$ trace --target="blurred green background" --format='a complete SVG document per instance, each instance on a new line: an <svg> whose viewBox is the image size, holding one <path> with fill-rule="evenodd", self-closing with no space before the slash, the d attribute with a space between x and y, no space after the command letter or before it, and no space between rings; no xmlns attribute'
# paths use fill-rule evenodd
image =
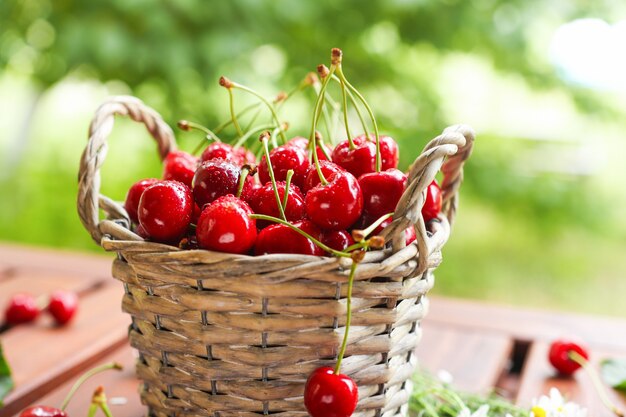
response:
<svg viewBox="0 0 626 417"><path fill-rule="evenodd" d="M430 138L452 123L470 123L478 133L477 147L467 167L459 216L440 268L435 293L552 309L619 315L626 314L626 226L625 205L626 57L626 2L619 0L515 0L392 0L380 1L334 0L265 2L242 0L228 2L119 0L81 2L69 0L3 0L0 4L0 240L101 253L79 223L75 208L76 176L90 118L100 102L111 94L134 94L159 111L171 125L183 117L212 127L228 118L228 95L217 83L220 74L250 86L269 97L295 86L320 63L328 63L331 46L344 49L344 72L370 101L383 132L392 135L402 146L401 166L405 169ZM120 120L112 136L103 175L103 193L122 200L129 185L143 177L161 175L154 145L142 127ZM280 117L291 122L290 134L307 135L314 93L306 90L292 97ZM200 134L176 132L182 148L192 150L201 138ZM237 93L237 106L244 106L251 98ZM359 126L352 113L354 131Z"/></svg>

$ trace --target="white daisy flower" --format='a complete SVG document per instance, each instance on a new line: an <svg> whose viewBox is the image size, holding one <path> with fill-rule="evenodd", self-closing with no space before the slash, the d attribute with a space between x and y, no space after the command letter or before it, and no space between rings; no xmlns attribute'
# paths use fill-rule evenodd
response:
<svg viewBox="0 0 626 417"><path fill-rule="evenodd" d="M458 414L457 417L488 417L489 405L484 405L480 406L473 414L468 408L464 407Z"/></svg>
<svg viewBox="0 0 626 417"><path fill-rule="evenodd" d="M567 403L557 388L551 388L549 396L542 396L538 399L533 400L533 406L531 409L531 417L587 417L587 410L572 402L568 402Z"/></svg>

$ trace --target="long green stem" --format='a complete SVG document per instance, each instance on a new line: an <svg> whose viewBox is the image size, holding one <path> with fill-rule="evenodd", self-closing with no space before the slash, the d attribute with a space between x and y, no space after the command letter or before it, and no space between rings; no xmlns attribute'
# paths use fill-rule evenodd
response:
<svg viewBox="0 0 626 417"><path fill-rule="evenodd" d="M234 106L234 100L233 93L231 88L227 88L229 95L229 103L232 122L236 130L239 137L243 136L243 131L242 131L237 119Z"/></svg>
<svg viewBox="0 0 626 417"><path fill-rule="evenodd" d="M577 351L569 350L568 355L569 359L577 363L587 372L598 395L603 405L617 416L620 417L624 417L624 412L611 401L607 394L599 377L596 372L591 366L588 360L581 355Z"/></svg>
<svg viewBox="0 0 626 417"><path fill-rule="evenodd" d="M352 135L349 128L348 112L346 87L344 81L340 80L342 95L342 103L344 123L347 137L350 145L350 149L354 149L354 144L352 140Z"/></svg>
<svg viewBox="0 0 626 417"><path fill-rule="evenodd" d="M65 410L70 401L75 393L86 380L95 375L101 372L111 369L121 370L122 366L118 363L107 363L93 368L82 375L75 383L72 387L61 405L61 410Z"/></svg>
<svg viewBox="0 0 626 417"><path fill-rule="evenodd" d="M327 185L328 183L322 172L320 167L316 149L316 139L315 135L316 131L317 120L324 103L324 96L332 75L335 69L335 65L331 65L328 75L325 77L314 108L314 112L309 140L313 160L322 185Z"/></svg>
<svg viewBox="0 0 626 417"><path fill-rule="evenodd" d="M271 216L259 214L250 214L249 217L254 219L263 220L285 225L306 238L312 241L312 242L323 250L330 253L335 256L340 257L348 257L352 256L348 253L336 250L324 244L320 241L292 224L284 220Z"/></svg>
<svg viewBox="0 0 626 417"><path fill-rule="evenodd" d="M260 107L261 103L257 102L258 103L254 103L247 106L239 112L236 116L238 119L242 117L250 111L256 108ZM219 125L212 130L217 134L218 134L231 124L233 123L232 117Z"/></svg>
<svg viewBox="0 0 626 417"><path fill-rule="evenodd" d="M334 371L335 374L339 374L341 366L342 361L346 351L352 314L351 307L352 292L355 273L356 273L357 263L353 260L350 271L349 279L348 284L348 288L346 308L346 321L344 335L341 347L336 364Z"/></svg>
<svg viewBox="0 0 626 417"><path fill-rule="evenodd" d="M262 109L260 108L260 104L262 103L256 103L259 104L259 107L248 123L245 129L246 132L248 132L253 125L256 120L260 114Z"/></svg>
<svg viewBox="0 0 626 417"><path fill-rule="evenodd" d="M374 130L377 150L376 155L376 171L380 172L381 168L380 145L379 131L376 120L370 106L365 99L358 90L349 83L346 78L342 71L340 64L336 70L338 76L354 94L355 94L365 107L368 114L371 119Z"/></svg>
<svg viewBox="0 0 626 417"><path fill-rule="evenodd" d="M252 89L246 86L239 84L235 82L232 82L232 88L238 88L251 94L255 96L261 100L267 107L270 111L276 125L276 126L280 127L281 124L278 118L278 116L274 107L266 98ZM281 128L280 131L281 138L286 144L287 139Z"/></svg>
<svg viewBox="0 0 626 417"><path fill-rule="evenodd" d="M353 94L349 89L345 89L347 90L347 94L353 106L354 107L363 129L365 136L369 138L369 132L361 110L356 101L356 99ZM333 75L333 80L341 84L341 80L335 75Z"/></svg>
<svg viewBox="0 0 626 417"><path fill-rule="evenodd" d="M256 133L270 129L274 127L273 123L272 125L266 125L256 126L251 129L247 129L247 132L232 146L235 147L239 147L243 145L246 141Z"/></svg>
<svg viewBox="0 0 626 417"><path fill-rule="evenodd" d="M281 201L276 182L271 161L268 143L267 134L263 134L261 139L262 143L263 151L265 155L268 172L275 196L276 201L279 212L281 217L285 222L287 221L285 213L282 206Z"/></svg>
<svg viewBox="0 0 626 417"><path fill-rule="evenodd" d="M282 206L284 211L286 211L287 206L288 202L289 192L292 178L294 174L294 170L290 168L287 172L285 182L285 192L283 197Z"/></svg>
<svg viewBox="0 0 626 417"><path fill-rule="evenodd" d="M386 220L392 217L394 213L393 212L384 215L379 218L373 223L370 226L363 230L363 234L365 239L370 234Z"/></svg>
<svg viewBox="0 0 626 417"><path fill-rule="evenodd" d="M247 178L248 174L249 174L250 170L249 166L245 165L244 165L241 170L238 187L236 195L237 198L240 198L242 194Z"/></svg>

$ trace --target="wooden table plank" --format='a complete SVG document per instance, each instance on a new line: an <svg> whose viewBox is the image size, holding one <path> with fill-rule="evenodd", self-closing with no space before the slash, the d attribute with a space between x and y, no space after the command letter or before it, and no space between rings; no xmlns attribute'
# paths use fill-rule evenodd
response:
<svg viewBox="0 0 626 417"><path fill-rule="evenodd" d="M486 392L493 388L505 368L513 347L513 340L500 334L478 333L463 329L442 326L435 322L430 321L428 317L422 322L423 332L423 337L417 349L418 360L421 368L433 373L443 370L448 371L454 378L453 385L461 390L473 392Z"/></svg>
<svg viewBox="0 0 626 417"><path fill-rule="evenodd" d="M534 310L495 305L489 303L440 297L432 297L428 320L443 325L488 332L499 332L509 335L518 340L527 341L540 340L548 342L562 335L573 335L584 340L591 345L626 352L626 320L608 317L582 315L569 313Z"/></svg>
<svg viewBox="0 0 626 417"><path fill-rule="evenodd" d="M602 405L588 375L582 370L578 371L573 377L565 377L557 375L547 360L549 348L549 342L537 342L531 347L522 376L522 382L516 400L520 405L531 406L533 398L537 398L541 395L547 395L551 387L557 387L565 397L583 406L589 410L588 415L596 417L613 417L614 415ZM591 347L590 353L593 366L598 370L600 361L604 358L626 356L626 351L623 349L618 351ZM626 397L609 388L609 396L622 410L626 410Z"/></svg>
<svg viewBox="0 0 626 417"><path fill-rule="evenodd" d="M5 400L5 407L0 410L0 417L11 415L60 384L91 366L105 355L125 342L130 319L121 312L120 304L123 292L122 286L115 283L87 295L81 299L80 312L73 323L61 328L52 326L49 320L44 319L31 326L16 327L3 334L2 341L6 357L13 370L16 388Z"/></svg>
<svg viewBox="0 0 626 417"><path fill-rule="evenodd" d="M135 375L135 359L137 354L126 344L100 360L97 364L112 362L118 362L124 366L123 371L107 371L94 377L88 381L79 389L66 410L70 416L86 416L93 391L99 386L103 386L112 412L115 417L139 417L146 414L146 408L141 404L138 392L139 382ZM59 407L75 381L71 380L55 389L43 397L38 399L29 405L49 405ZM125 403L120 403L120 400L125 400Z"/></svg>

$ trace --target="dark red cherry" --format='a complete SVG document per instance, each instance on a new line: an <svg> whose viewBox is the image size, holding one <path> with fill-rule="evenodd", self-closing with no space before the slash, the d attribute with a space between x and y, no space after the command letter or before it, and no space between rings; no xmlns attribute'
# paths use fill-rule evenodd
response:
<svg viewBox="0 0 626 417"><path fill-rule="evenodd" d="M414 226L409 226L405 231L405 244L408 245L412 243L412 242L416 240L416 234Z"/></svg>
<svg viewBox="0 0 626 417"><path fill-rule="evenodd" d="M416 240L416 234L414 226L410 225L405 231L405 244L408 245ZM381 223L372 233L372 235L377 235L381 233L383 229L389 225L392 222L393 218L388 218ZM368 225L372 224L375 219L368 218L366 221Z"/></svg>
<svg viewBox="0 0 626 417"><path fill-rule="evenodd" d="M191 188L192 181L198 164L198 158L184 151L173 151L168 154L164 160L163 175L163 180L172 180L181 182Z"/></svg>
<svg viewBox="0 0 626 417"><path fill-rule="evenodd" d="M426 222L437 217L441 211L442 205L442 195L441 190L436 180L433 180L427 188L426 193L426 197L424 205L422 208L422 214Z"/></svg>
<svg viewBox="0 0 626 417"><path fill-rule="evenodd" d="M15 294L10 300L5 312L5 322L10 325L15 325L33 321L38 317L40 310L34 297L28 294L21 293L19 294Z"/></svg>
<svg viewBox="0 0 626 417"><path fill-rule="evenodd" d="M324 255L324 251L310 240L287 226L282 224L275 224L265 228L259 233L255 247L255 255L260 255L276 253L289 253L322 256ZM313 223L307 219L292 223L294 227L299 228L314 238L319 240L321 233L320 229Z"/></svg>
<svg viewBox="0 0 626 417"><path fill-rule="evenodd" d="M348 172L339 172L331 174L326 178L329 184L325 185L320 184L313 188L307 193L305 198L306 210L308 217L320 227L324 229L339 230L348 228L356 222L362 214L363 202L363 196L358 182L354 176Z"/></svg>
<svg viewBox="0 0 626 417"><path fill-rule="evenodd" d="M249 217L253 212L247 203L231 195L220 197L213 202L204 207L196 228L197 241L200 247L205 249L223 252L241 254L247 253L254 245L257 237L256 220Z"/></svg>
<svg viewBox="0 0 626 417"><path fill-rule="evenodd" d="M234 148L229 144L221 142L212 142L205 149L202 154L200 158L202 162L214 159L221 159L228 160L234 163L239 166L241 165L242 161L239 155L236 154Z"/></svg>
<svg viewBox="0 0 626 417"><path fill-rule="evenodd" d="M191 220L194 203L190 189L182 183L177 181L160 181L147 188L143 193L140 200L138 211L139 224L151 238L157 241L167 243L177 242L186 232Z"/></svg>
<svg viewBox="0 0 626 417"><path fill-rule="evenodd" d="M59 325L65 325L74 317L78 308L78 297L74 292L57 290L51 294L48 307L48 311Z"/></svg>
<svg viewBox="0 0 626 417"><path fill-rule="evenodd" d="M348 231L344 230L327 230L322 232L321 238L321 242L333 249L338 251L342 251L355 243L351 235Z"/></svg>
<svg viewBox="0 0 626 417"><path fill-rule="evenodd" d="M292 169L294 173L291 181L297 186L302 187L306 171L310 164L305 151L295 146L288 146L284 145L273 149L270 153L270 158L274 174L276 181L285 181L288 170ZM267 162L264 155L258 167L259 180L264 184L270 181L270 179Z"/></svg>
<svg viewBox="0 0 626 417"><path fill-rule="evenodd" d="M392 169L385 171L368 173L362 175L359 179L359 184L362 190L364 203L363 208L364 212L374 218L378 218L388 213L394 212L397 204L406 188L407 182L407 175L396 169Z"/></svg>
<svg viewBox="0 0 626 417"><path fill-rule="evenodd" d="M220 159L213 159L201 163L196 172L193 181L193 193L196 203L201 207L214 201L219 197L230 194L236 195L238 188L241 169L231 161ZM247 176L245 188L252 184L252 176Z"/></svg>
<svg viewBox="0 0 626 417"><path fill-rule="evenodd" d="M250 181L244 188L240 197L243 200L250 205L255 197L256 193L263 187L262 185L256 182Z"/></svg>
<svg viewBox="0 0 626 417"><path fill-rule="evenodd" d="M383 135L379 136L381 160L381 170L383 171L397 168L399 160L399 151L398 146L394 139L388 136ZM375 138L373 138L374 142L375 144Z"/></svg>
<svg viewBox="0 0 626 417"><path fill-rule="evenodd" d="M276 200L273 186L271 181L264 186L257 190L250 202L250 206L255 213L267 215L280 218L280 214ZM286 207L284 211L287 221L291 222L301 220L305 215L305 208L304 197L297 186L290 184ZM280 181L275 184L282 202L285 194L286 184L284 181ZM257 224L261 229L273 223L266 221L258 220Z"/></svg>
<svg viewBox="0 0 626 417"><path fill-rule="evenodd" d="M255 154L249 150L243 147L235 147L234 150L235 155L239 156L240 159L242 164L257 165L258 162L257 162Z"/></svg>
<svg viewBox="0 0 626 417"><path fill-rule="evenodd" d="M305 194L311 189L320 184L320 178L315 165L310 165L307 170L305 174L303 187L303 191ZM340 172L346 172L343 168L336 164L332 162L328 161L320 161L320 168L325 178L329 178L332 174Z"/></svg>
<svg viewBox="0 0 626 417"><path fill-rule="evenodd" d="M348 140L339 143L332 152L332 161L339 165L351 173L357 178L366 173L372 172L376 171L375 160L376 162L376 147L374 143L366 139L364 135L356 137L353 141L356 148L351 149Z"/></svg>
<svg viewBox="0 0 626 417"><path fill-rule="evenodd" d="M129 216L133 223L138 224L138 215L137 211L142 193L150 186L159 181L159 180L154 178L150 178L139 181L132 185L127 194L124 206Z"/></svg>
<svg viewBox="0 0 626 417"><path fill-rule="evenodd" d="M555 340L550 346L548 357L549 361L558 372L564 375L572 375L582 366L569 357L570 352L576 352L586 360L589 360L589 354L587 349L580 344L569 340Z"/></svg>
<svg viewBox="0 0 626 417"><path fill-rule="evenodd" d="M294 137L285 144L288 146L294 146L304 150L308 156L309 150L309 139L302 137ZM324 150L328 156L332 155L332 149L324 143L318 143L316 147L316 151L317 155L319 161L328 160L324 152Z"/></svg>
<svg viewBox="0 0 626 417"><path fill-rule="evenodd" d="M57 408L47 406L43 406L39 405L41 406L36 406L30 407L22 411L19 416L22 417L68 417L67 413Z"/></svg>
<svg viewBox="0 0 626 417"><path fill-rule="evenodd" d="M343 374L335 374L333 369L329 367L322 367L315 370L309 377L306 383L304 393L304 402L307 410L312 417L350 417L354 412L358 402L358 389L356 383L349 377Z"/></svg>

